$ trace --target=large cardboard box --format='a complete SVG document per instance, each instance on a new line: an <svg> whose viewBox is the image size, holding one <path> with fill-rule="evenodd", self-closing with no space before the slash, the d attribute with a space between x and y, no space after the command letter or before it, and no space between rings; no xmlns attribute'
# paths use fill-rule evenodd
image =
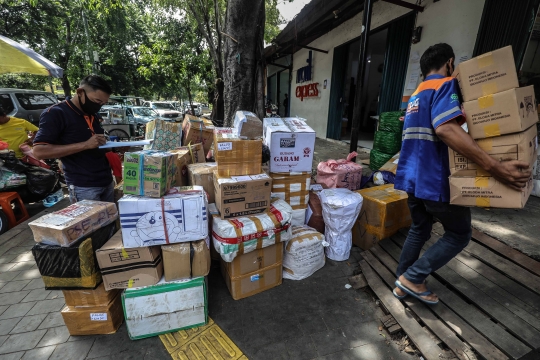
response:
<svg viewBox="0 0 540 360"><path fill-rule="evenodd" d="M319 232L323 234L325 233L325 225L322 213L322 206L319 195L314 191L310 190L309 195L308 209L307 210L305 223Z"/></svg>
<svg viewBox="0 0 540 360"><path fill-rule="evenodd" d="M243 299L270 289L277 286L281 285L282 281L282 263L277 263L272 265L244 275L236 277L231 277L225 266L226 262L221 259L221 271L225 281L233 299L236 300Z"/></svg>
<svg viewBox="0 0 540 360"><path fill-rule="evenodd" d="M193 145L181 147L175 150L171 150L170 152L176 155L176 173L175 171L176 179L175 186L189 186L188 167L189 164L200 163L206 163L205 155L202 144L198 143Z"/></svg>
<svg viewBox="0 0 540 360"><path fill-rule="evenodd" d="M533 86L527 86L529 87L517 88L494 94L481 97L481 98L463 103L467 124L469 134L475 139L485 138L520 132L529 128L538 121L538 114L535 105L536 101Z"/></svg>
<svg viewBox="0 0 540 360"><path fill-rule="evenodd" d="M538 146L538 139L536 126L532 126L524 132L476 140L478 146L498 161L515 160L520 160L532 165L535 159ZM490 174L483 170L470 160L449 148L449 153L450 169L452 176L490 176Z"/></svg>
<svg viewBox="0 0 540 360"><path fill-rule="evenodd" d="M209 239L170 245L161 245L163 257L164 271L165 280L168 281L199 277L208 275L211 263L210 252L209 247L210 243Z"/></svg>
<svg viewBox="0 0 540 360"><path fill-rule="evenodd" d="M67 247L78 240L99 229L115 221L118 217L118 212L115 203L102 202L87 200L82 200L63 209L45 215L33 221L28 224L32 231L36 242Z"/></svg>
<svg viewBox="0 0 540 360"><path fill-rule="evenodd" d="M262 137L263 131L263 125L261 120L254 113L247 111L237 111L234 118L233 122L233 126L237 131L239 135L248 139L257 139Z"/></svg>
<svg viewBox="0 0 540 360"><path fill-rule="evenodd" d="M485 207L506 208L519 209L524 207L531 193L533 186L532 177L528 182L523 191L517 191L510 188L491 177L463 177L449 176L450 190L450 203L456 205L478 207Z"/></svg>
<svg viewBox="0 0 540 360"><path fill-rule="evenodd" d="M130 194L158 198L164 195L174 184L176 177L176 172L175 155L171 153L151 150L143 150L138 152L124 153L124 186L123 188L124 194Z"/></svg>
<svg viewBox="0 0 540 360"><path fill-rule="evenodd" d="M133 248L124 248L122 240L122 232L118 231L106 244L96 251L96 255L103 279L105 290L122 289L156 284L161 278L163 274L163 265L160 246Z"/></svg>
<svg viewBox="0 0 540 360"><path fill-rule="evenodd" d="M220 176L215 169L214 174L215 202L218 209L221 215L221 219L225 219L262 213L268 211L270 204L272 179L266 174L225 177Z"/></svg>
<svg viewBox="0 0 540 360"><path fill-rule="evenodd" d="M250 140L241 138L235 133L214 133L214 157L217 164L218 173L222 176L233 176L258 174L262 172L262 139Z"/></svg>
<svg viewBox="0 0 540 360"><path fill-rule="evenodd" d="M272 178L272 196L284 200L291 205L293 210L304 210L308 208L309 194L309 190L311 182L311 172L292 172L288 173L270 173L270 177Z"/></svg>
<svg viewBox="0 0 540 360"><path fill-rule="evenodd" d="M208 199L208 203L215 203L215 197L213 172L217 169L217 163L201 163L199 164L192 164L188 165L188 184L191 186L196 186L194 185L202 186L207 195Z"/></svg>
<svg viewBox="0 0 540 360"><path fill-rule="evenodd" d="M119 292L114 299L104 306L84 307L77 307L67 306L62 309L61 314L70 335L93 335L110 334L115 333L122 323L124 319L124 314L122 310L122 299Z"/></svg>
<svg viewBox="0 0 540 360"><path fill-rule="evenodd" d="M62 291L64 296L65 302L67 306L78 308L79 307L85 307L106 306L120 293L120 289L113 289L108 292L105 288L104 283L102 283L95 289L67 290Z"/></svg>
<svg viewBox="0 0 540 360"><path fill-rule="evenodd" d="M379 169L379 171L385 171L393 173L395 176L397 169L399 160L400 152L399 152L395 155L388 161L382 166Z"/></svg>
<svg viewBox="0 0 540 360"><path fill-rule="evenodd" d="M204 239L208 234L207 203L203 188L199 186L172 188L168 195L161 198L149 198L130 195L126 195L118 201L124 247L129 248L177 243Z"/></svg>
<svg viewBox="0 0 540 360"><path fill-rule="evenodd" d="M265 143L270 149L271 156L269 166L270 172L310 172L312 168L313 155L315 143L316 132L310 127L306 123L304 119L294 118L265 118L263 121L263 135Z"/></svg>
<svg viewBox="0 0 540 360"><path fill-rule="evenodd" d="M277 244L264 248L257 249L251 252L237 256L232 262L224 262L223 265L230 277L235 278L266 268L278 263L282 263L283 259L283 243L277 243Z"/></svg>
<svg viewBox="0 0 540 360"><path fill-rule="evenodd" d="M202 143L205 155L209 153L207 152L211 149L213 141L213 131L214 127L209 125L209 124L201 119L191 115L186 114L182 125L183 129L183 145Z"/></svg>
<svg viewBox="0 0 540 360"><path fill-rule="evenodd" d="M519 87L519 85L514 58L511 45L476 57L467 61L460 63L457 67L453 75L457 78L461 91L464 102L477 99L481 97L497 93Z"/></svg>
<svg viewBox="0 0 540 360"><path fill-rule="evenodd" d="M149 150L156 150L167 151L181 146L182 136L182 128L181 124L160 119L156 119L146 123L145 139L154 139L149 145L145 145L144 149Z"/></svg>
<svg viewBox="0 0 540 360"><path fill-rule="evenodd" d="M122 299L128 332L130 339L135 340L206 325L208 321L207 298L207 285L204 277L200 277L189 280L182 280L167 282L163 279L157 284L145 287L126 289L122 295Z"/></svg>
<svg viewBox="0 0 540 360"><path fill-rule="evenodd" d="M352 240L355 245L367 251L379 241L394 234L401 228L410 226L411 222L411 217L407 201L408 197L406 192L394 189L394 184L387 184L356 191L363 197L363 202L361 210L352 230Z"/></svg>

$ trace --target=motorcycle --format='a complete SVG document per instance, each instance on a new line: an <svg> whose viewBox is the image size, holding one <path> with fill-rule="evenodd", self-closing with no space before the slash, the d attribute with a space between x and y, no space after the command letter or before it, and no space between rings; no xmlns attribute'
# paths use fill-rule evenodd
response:
<svg viewBox="0 0 540 360"><path fill-rule="evenodd" d="M273 104L272 104L270 100L268 100L265 109L265 113L267 118L279 118L280 116L278 113L279 109L277 105Z"/></svg>

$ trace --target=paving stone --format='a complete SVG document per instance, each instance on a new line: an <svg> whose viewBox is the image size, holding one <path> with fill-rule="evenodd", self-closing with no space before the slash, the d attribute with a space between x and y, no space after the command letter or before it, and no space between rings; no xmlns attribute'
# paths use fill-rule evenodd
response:
<svg viewBox="0 0 540 360"><path fill-rule="evenodd" d="M17 277L12 280L28 280L41 278L41 275L38 269L29 269L31 270L27 270L21 271Z"/></svg>
<svg viewBox="0 0 540 360"><path fill-rule="evenodd" d="M38 330L36 331L28 332L20 334L10 335L9 337L0 348L0 354L2 354L33 349L45 334L47 330Z"/></svg>
<svg viewBox="0 0 540 360"><path fill-rule="evenodd" d="M50 290L40 289L35 289L30 291L28 295L22 300L22 302L33 301L44 300L47 298L51 291Z"/></svg>
<svg viewBox="0 0 540 360"><path fill-rule="evenodd" d="M74 360L83 360L86 356L92 346L94 339L79 341L71 342L67 342L56 346L55 350L54 350L49 359L50 360L67 360L65 359Z"/></svg>
<svg viewBox="0 0 540 360"><path fill-rule="evenodd" d="M4 305L10 305L14 304L19 303L29 294L29 291L18 291L16 292L12 292L4 293L0 294L0 303Z"/></svg>
<svg viewBox="0 0 540 360"><path fill-rule="evenodd" d="M10 333L12 334L25 332L32 331L36 330L38 327L43 321L46 316L46 314L40 314L38 315L26 316L21 319L11 331Z"/></svg>
<svg viewBox="0 0 540 360"><path fill-rule="evenodd" d="M35 304L34 302L28 302L26 303L14 304L9 306L9 308L4 311L0 317L0 320L13 318L25 316Z"/></svg>
<svg viewBox="0 0 540 360"><path fill-rule="evenodd" d="M343 330L338 328L310 335L313 342L319 355L322 356L330 354L351 348L350 344L350 340L346 335Z"/></svg>
<svg viewBox="0 0 540 360"><path fill-rule="evenodd" d="M31 315L47 313L59 311L64 307L65 303L64 299L56 299L52 300L46 300L38 301L35 305L28 313L28 315Z"/></svg>
<svg viewBox="0 0 540 360"><path fill-rule="evenodd" d="M65 325L48 329L46 333L38 344L37 347L56 345L64 343L67 341L70 335L68 330Z"/></svg>
<svg viewBox="0 0 540 360"><path fill-rule="evenodd" d="M15 264L13 263L3 263L5 264L0 264L0 272L6 272L10 270Z"/></svg>
<svg viewBox="0 0 540 360"><path fill-rule="evenodd" d="M32 261L30 262L35 262L34 258L31 252L29 252L25 254L16 255L11 262L27 262ZM10 255L12 255L11 253Z"/></svg>
<svg viewBox="0 0 540 360"><path fill-rule="evenodd" d="M287 351L286 342L278 342L266 345L257 349L249 349L249 348L244 351L245 355L250 359L263 360L286 359L292 359L296 360L296 358L289 357L289 353Z"/></svg>
<svg viewBox="0 0 540 360"><path fill-rule="evenodd" d="M370 344L361 346L331 354L319 359L330 360L362 360L385 359L417 359L417 357L402 353L392 345L388 345L384 343Z"/></svg>
<svg viewBox="0 0 540 360"><path fill-rule="evenodd" d="M5 254L7 255L14 254L18 254L16 255L31 253L31 251L29 251L29 247L23 246L15 246L17 247L13 247L7 251L6 252Z"/></svg>
<svg viewBox="0 0 540 360"><path fill-rule="evenodd" d="M7 282L7 281L11 281L20 274L20 271L13 271L11 272L7 271L9 272L0 273L0 281Z"/></svg>
<svg viewBox="0 0 540 360"><path fill-rule="evenodd" d="M3 345L3 344L9 336L7 335L3 336L0 336L0 346Z"/></svg>
<svg viewBox="0 0 540 360"><path fill-rule="evenodd" d="M42 279L40 278L38 279L33 279L25 286L24 290L32 290L40 288L44 288L45 286Z"/></svg>
<svg viewBox="0 0 540 360"><path fill-rule="evenodd" d="M27 262L23 262L11 263L14 264L10 271L21 271L28 270L32 268L36 265L34 262L30 261L25 261Z"/></svg>
<svg viewBox="0 0 540 360"><path fill-rule="evenodd" d="M0 315L4 314L2 313L10 306L4 305L0 305Z"/></svg>
<svg viewBox="0 0 540 360"><path fill-rule="evenodd" d="M52 290L47 297L48 301L49 300L60 298L64 298L64 295L62 291L60 290Z"/></svg>
<svg viewBox="0 0 540 360"><path fill-rule="evenodd" d="M44 315L44 319L42 323L39 325L38 329L44 329L64 325L63 316L62 318L61 312L56 311L58 312L54 312Z"/></svg>
<svg viewBox="0 0 540 360"><path fill-rule="evenodd" d="M322 316L326 325L327 325L329 329L333 329L340 328L348 326L353 326L359 323L371 320L376 320L373 314L374 310L366 304L358 304L358 307L354 309L350 308L341 307L332 309L323 313Z"/></svg>
<svg viewBox="0 0 540 360"><path fill-rule="evenodd" d="M12 255L4 255L0 256L0 264L2 264L12 262L12 260L16 258L19 255L10 254Z"/></svg>
<svg viewBox="0 0 540 360"><path fill-rule="evenodd" d="M328 330L328 329L324 321L322 316L322 312L314 312L311 314L300 314L296 316L298 321L298 325L304 335L308 335L319 332Z"/></svg>
<svg viewBox="0 0 540 360"><path fill-rule="evenodd" d="M300 336L288 339L286 344L288 352L290 359L300 360L304 360L313 359L317 357L317 352L312 340L310 336Z"/></svg>
<svg viewBox="0 0 540 360"><path fill-rule="evenodd" d="M0 360L20 360L25 353L26 352L22 351L20 352L12 353L0 355Z"/></svg>
<svg viewBox="0 0 540 360"><path fill-rule="evenodd" d="M19 291L21 290L30 283L30 280L24 280L22 281L12 281L8 282L0 289L0 293L4 293L11 292Z"/></svg>
<svg viewBox="0 0 540 360"><path fill-rule="evenodd" d="M16 318L3 320L0 320L0 335L8 335L17 324L22 318L21 316L20 318Z"/></svg>
<svg viewBox="0 0 540 360"><path fill-rule="evenodd" d="M22 360L35 360L48 359L55 349L57 347L53 345L54 346L50 346L38 348L26 352L22 358Z"/></svg>

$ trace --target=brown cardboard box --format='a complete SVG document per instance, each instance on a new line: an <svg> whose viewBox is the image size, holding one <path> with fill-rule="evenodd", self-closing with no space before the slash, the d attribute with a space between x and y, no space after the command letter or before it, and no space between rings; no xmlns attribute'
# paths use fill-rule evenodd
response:
<svg viewBox="0 0 540 360"><path fill-rule="evenodd" d="M91 335L110 334L115 333L122 323L124 319L124 315L122 305L121 295L119 292L114 299L105 306L87 307L75 307L67 306L62 309L61 313L70 335Z"/></svg>
<svg viewBox="0 0 540 360"><path fill-rule="evenodd" d="M538 116L535 104L535 97L533 85L527 87L517 88L490 95L484 96L476 100L470 101L463 103L469 133L474 139L478 139L491 137L520 132L529 128L538 121Z"/></svg>
<svg viewBox="0 0 540 360"><path fill-rule="evenodd" d="M352 229L352 240L354 244L364 250L367 250L373 246L379 241L394 234L401 228L410 226L411 222L411 217L407 202L408 197L405 191L395 190L393 184L387 184L356 191L363 196L362 208L358 217Z"/></svg>
<svg viewBox="0 0 540 360"><path fill-rule="evenodd" d="M261 120L254 113L247 111L237 111L234 118L233 123L234 128L236 129L239 135L248 139L254 139L261 138L263 134L263 124Z"/></svg>
<svg viewBox="0 0 540 360"><path fill-rule="evenodd" d="M192 278L208 275L211 263L210 252L205 240L189 242L161 246L163 256L164 272L165 280L168 281Z"/></svg>
<svg viewBox="0 0 540 360"><path fill-rule="evenodd" d="M118 289L114 289L106 292L103 282L96 289L68 290L62 290L64 296L66 305L72 307L86 307L105 306L109 304L121 291Z"/></svg>
<svg viewBox="0 0 540 360"><path fill-rule="evenodd" d="M306 219L307 220L306 224L324 235L325 229L325 225L324 220L322 214L322 207L319 196L313 191L309 191L309 199L307 212Z"/></svg>
<svg viewBox="0 0 540 360"><path fill-rule="evenodd" d="M202 144L198 143L193 145L188 146L184 146L174 150L168 151L177 155L176 162L176 181L175 186L189 186L188 170L187 166L190 164L199 163L204 163L206 162L204 150Z"/></svg>
<svg viewBox="0 0 540 360"><path fill-rule="evenodd" d="M222 219L224 219L261 213L268 211L270 204L272 180L267 174L236 176L230 177L223 177L218 174L217 170L214 170L215 203L220 213Z"/></svg>
<svg viewBox="0 0 540 360"><path fill-rule="evenodd" d="M457 79L462 93L463 101L471 101L487 95L493 94L519 87L515 63L511 46L508 46L476 57L467 61L460 63L457 67L454 75Z"/></svg>
<svg viewBox="0 0 540 360"><path fill-rule="evenodd" d="M477 144L490 155L499 161L512 160L520 160L532 165L536 157L536 151L538 146L537 131L536 126L532 126L524 132L499 136L491 138L476 140ZM452 176L491 176L487 172L480 168L473 162L449 148L449 153L450 169Z"/></svg>
<svg viewBox="0 0 540 360"><path fill-rule="evenodd" d="M311 182L311 172L292 172L288 173L270 173L270 177L272 178L272 195L286 201L291 206L293 210L303 210L307 208L309 199L309 190Z"/></svg>
<svg viewBox="0 0 540 360"><path fill-rule="evenodd" d="M449 176L450 190L450 203L456 205L467 206L486 207L505 208L520 209L524 207L531 193L533 186L532 177L528 182L524 191L517 191L510 188L491 177L461 177Z"/></svg>
<svg viewBox="0 0 540 360"><path fill-rule="evenodd" d="M186 115L182 124L183 130L183 145L202 143L205 155L206 155L212 146L213 140L213 126L211 126L206 123L200 118L187 114Z"/></svg>
<svg viewBox="0 0 540 360"><path fill-rule="evenodd" d="M192 164L188 165L188 182L190 186L198 185L203 187L207 195L208 199L208 203L215 203L215 198L213 177L213 173L217 167L216 163L202 163L198 164Z"/></svg>
<svg viewBox="0 0 540 360"><path fill-rule="evenodd" d="M116 184L116 185L114 188L114 202L117 206L118 201L123 195L123 180L119 182L121 183Z"/></svg>
<svg viewBox="0 0 540 360"><path fill-rule="evenodd" d="M400 152L399 152L395 155L387 162L381 167L380 166L379 171L387 171L392 173L395 175L396 173L399 160Z"/></svg>
<svg viewBox="0 0 540 360"><path fill-rule="evenodd" d="M224 267L231 278L236 278L271 266L278 263L282 263L283 259L283 243L279 243L265 248L255 250L246 254L239 255L231 262L224 262Z"/></svg>
<svg viewBox="0 0 540 360"><path fill-rule="evenodd" d="M123 248L121 231L118 231L102 248L96 251L96 255L101 272L104 284L106 290L130 288L157 284L163 275L163 265L160 246L156 246L135 248Z"/></svg>
<svg viewBox="0 0 540 360"><path fill-rule="evenodd" d="M239 138L235 133L214 133L214 158L217 163L218 171L221 176L234 176L258 174L262 173L262 139L250 140Z"/></svg>
<svg viewBox="0 0 540 360"><path fill-rule="evenodd" d="M124 194L129 194L148 197L158 198L164 195L173 186L176 179L176 157L173 153L151 150L143 150L124 154L124 183L123 190Z"/></svg>
<svg viewBox="0 0 540 360"><path fill-rule="evenodd" d="M237 277L232 278L225 267L225 261L221 260L221 271L233 299L238 300L257 294L282 284L282 263L277 263L265 268Z"/></svg>

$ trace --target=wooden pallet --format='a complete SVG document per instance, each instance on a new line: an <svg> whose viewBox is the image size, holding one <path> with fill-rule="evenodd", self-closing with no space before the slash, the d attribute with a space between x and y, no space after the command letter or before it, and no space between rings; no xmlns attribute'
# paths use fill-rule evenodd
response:
<svg viewBox="0 0 540 360"><path fill-rule="evenodd" d="M427 305L409 296L402 301L397 301L390 291L394 288L395 272L407 232L403 231L385 240L362 254L364 258L360 264L369 285L415 344L426 359L436 358L433 340L424 338L417 328L424 325L461 359L473 359L471 348L482 359L540 359L540 267L540 263L475 230L468 246L445 266L433 273L427 280L429 288L439 296L439 303L433 306ZM425 244L422 253L439 238L443 230L441 224L436 224L431 239ZM408 308L414 316L400 316Z"/></svg>

